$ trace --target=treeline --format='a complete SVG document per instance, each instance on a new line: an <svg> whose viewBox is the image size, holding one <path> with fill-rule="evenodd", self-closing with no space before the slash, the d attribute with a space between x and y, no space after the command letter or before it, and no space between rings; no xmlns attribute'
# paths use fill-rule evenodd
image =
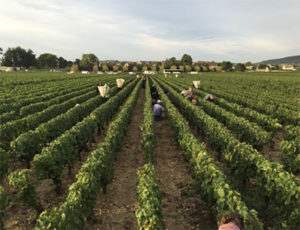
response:
<svg viewBox="0 0 300 230"><path fill-rule="evenodd" d="M2 66L13 67L17 67L29 69L39 68L40 69L45 69L64 68L71 67L73 63L72 61L68 61L62 57L57 57L56 55L49 53L44 53L36 57L36 54L30 49L27 50L21 47L18 47L14 48L9 48L3 53L2 47L1 49L0 47L0 52L3 56L1 62L2 60Z"/></svg>
<svg viewBox="0 0 300 230"><path fill-rule="evenodd" d="M228 61L221 62L223 63L198 61L194 63L191 56L185 53L179 61L174 57L169 58L164 61L154 61L156 62L146 61L130 62L122 61L100 61L96 55L92 53L82 55L81 59L78 58L73 61L69 61L62 57L58 57L57 55L49 53L43 53L37 57L31 49L27 50L21 47L17 47L15 48L9 48L4 52L0 47L0 55L2 55L2 66L23 68L28 69L64 69L76 72L84 70L87 71L96 72L100 71L105 72L111 71L116 72L120 71L125 72L138 72L149 71L162 72L166 69L174 70L178 70L182 72L189 72L194 71L198 72L231 71L237 71L242 72L246 70L248 66L253 66L253 64L249 62L244 64L240 63L235 64Z"/></svg>

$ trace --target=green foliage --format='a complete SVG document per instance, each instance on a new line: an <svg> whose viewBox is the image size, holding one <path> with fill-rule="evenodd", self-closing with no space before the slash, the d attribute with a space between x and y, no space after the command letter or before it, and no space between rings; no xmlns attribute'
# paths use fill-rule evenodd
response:
<svg viewBox="0 0 300 230"><path fill-rule="evenodd" d="M81 168L76 177L78 180L69 187L69 193L64 203L58 208L53 209L49 211L44 211L39 217L36 223L35 229L81 229L87 219L91 217L96 201L99 189L104 187L113 179L113 163L116 153L120 147L132 114L138 95L141 85L141 80L133 91L126 103L118 114L116 118L110 125L108 129L107 134L103 142L99 145L97 149L91 153Z"/></svg>
<svg viewBox="0 0 300 230"><path fill-rule="evenodd" d="M280 150L282 154L281 158L282 162L285 167L285 169L297 175L300 173L300 135L298 135L298 136L291 140L285 140L280 143Z"/></svg>
<svg viewBox="0 0 300 230"><path fill-rule="evenodd" d="M0 184L1 184L3 179L7 172L8 168L8 159L6 151L4 149L0 148Z"/></svg>
<svg viewBox="0 0 300 230"><path fill-rule="evenodd" d="M48 53L43 53L45 54L41 54L38 58L38 60L37 58L39 68L57 68L59 64L59 61L56 55Z"/></svg>
<svg viewBox="0 0 300 230"><path fill-rule="evenodd" d="M53 179L55 182L59 179L66 165L71 166L78 160L78 154L93 137L94 131L97 127L100 128L111 118L119 106L127 97L136 83L136 81L130 84L114 97L91 112L86 118L79 122L69 130L55 140L51 142L49 147L43 149L41 154L35 156L33 162L36 175L38 179ZM110 94L115 95L117 91L115 87Z"/></svg>
<svg viewBox="0 0 300 230"><path fill-rule="evenodd" d="M174 57L171 58L166 60L164 64L165 68L167 69L172 68L170 67L176 65L176 58ZM177 70L177 67L176 68Z"/></svg>
<svg viewBox="0 0 300 230"><path fill-rule="evenodd" d="M221 66L222 70L227 71L231 71L232 70L232 66L233 66L231 62L229 61L223 61L221 64Z"/></svg>
<svg viewBox="0 0 300 230"><path fill-rule="evenodd" d="M3 221L5 216L5 210L8 205L8 200L5 193L3 186L0 185L0 229L4 229L4 225Z"/></svg>
<svg viewBox="0 0 300 230"><path fill-rule="evenodd" d="M38 198L38 194L35 191L35 187L34 183L30 180L30 170L26 169L24 169L20 171L16 171L10 174L9 173L8 179L9 177L9 183L13 188L17 189L19 197L26 205L35 209L39 212L41 212L41 207L38 202L39 196Z"/></svg>
<svg viewBox="0 0 300 230"><path fill-rule="evenodd" d="M83 71L84 70L92 71L94 65L97 64L98 64L99 61L96 55L91 53L89 54L83 54L81 59L80 62L80 67Z"/></svg>
<svg viewBox="0 0 300 230"><path fill-rule="evenodd" d="M139 207L135 213L137 220L138 225L138 229L145 229L154 230L165 229L165 225L163 221L162 207L161 203L162 195L158 184L154 174L154 166L150 164L144 164L144 170L138 172L139 183L137 187L137 199Z"/></svg>
<svg viewBox="0 0 300 230"><path fill-rule="evenodd" d="M147 162L152 163L154 156L155 142L156 142L154 126L154 121L152 105L152 99L150 89L150 83L148 78L147 78L145 94L146 94L146 99L144 108L143 119L143 124L141 128L142 132L142 137L141 144L143 149L146 156Z"/></svg>
<svg viewBox="0 0 300 230"><path fill-rule="evenodd" d="M66 68L68 64L68 61L62 57L59 57L58 60L58 67L61 68Z"/></svg>
<svg viewBox="0 0 300 230"><path fill-rule="evenodd" d="M201 129L210 142L211 146L215 146L218 151L223 153L224 159L228 167L234 169L234 173L242 180L247 180L250 178L255 178L262 194L269 198L269 206L273 209L269 211L278 219L274 225L275 226L279 225L282 228L281 223L285 223L289 226L297 226L298 221L292 213L299 213L300 209L300 190L295 176L283 170L282 165L268 161L248 144L238 142L228 131L228 130L215 120L210 117L200 109L181 97L176 91L162 83L161 83L169 92L172 101L181 108L191 123Z"/></svg>
<svg viewBox="0 0 300 230"><path fill-rule="evenodd" d="M191 132L189 125L163 92L159 85L156 86L161 95L162 99L165 104L167 116L170 120L174 132L174 136L183 150L187 159L190 161L192 172L194 177L197 181L203 196L208 203L215 206L217 210L219 219L226 213L232 211L236 211L244 216L247 229L262 229L262 223L258 220L256 210L249 210L246 205L241 199L241 195L227 184L225 174L218 169L217 164L209 154L208 155L205 149L205 145L200 143ZM188 112L191 108L197 108L187 100L183 99L181 95L175 92L173 89L162 84L168 90L172 100L175 104L180 103L187 105L193 105L189 108L183 106L179 106Z"/></svg>
<svg viewBox="0 0 300 230"><path fill-rule="evenodd" d="M114 72L118 72L119 70L119 65L115 65L114 64L113 69Z"/></svg>
<svg viewBox="0 0 300 230"><path fill-rule="evenodd" d="M181 63L184 65L190 65L191 67L192 63L192 57L190 55L186 54L184 54L181 59Z"/></svg>
<svg viewBox="0 0 300 230"><path fill-rule="evenodd" d="M197 105L201 106L202 109L208 114L216 118L219 122L224 123L225 126L232 131L237 134L238 138L242 141L244 141L252 145L256 148L260 149L270 140L271 136L270 134L262 129L254 123L252 123L243 118L235 116L233 113L229 112L213 103L207 101L200 98L195 97L197 101ZM168 84L172 86L177 92L181 92L182 88L177 86L174 84L169 82Z"/></svg>
<svg viewBox="0 0 300 230"><path fill-rule="evenodd" d="M31 66L35 66L37 61L35 55L31 49L26 50L20 47L15 47L17 48L8 48L6 52L4 53L2 63L3 66L20 67L24 67L28 68Z"/></svg>
<svg viewBox="0 0 300 230"><path fill-rule="evenodd" d="M235 68L236 71L241 72L245 72L246 68L246 66L244 64L238 63Z"/></svg>
<svg viewBox="0 0 300 230"><path fill-rule="evenodd" d="M71 69L70 70L76 73L77 72L79 72L79 69L78 64L72 64Z"/></svg>

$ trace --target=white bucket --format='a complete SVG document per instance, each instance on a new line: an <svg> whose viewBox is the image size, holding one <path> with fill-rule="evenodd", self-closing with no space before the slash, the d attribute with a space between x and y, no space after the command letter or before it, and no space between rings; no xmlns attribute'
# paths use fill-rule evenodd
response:
<svg viewBox="0 0 300 230"><path fill-rule="evenodd" d="M106 90L106 86L98 86L98 91L99 91L101 96L104 97L105 97L106 93L107 93Z"/></svg>
<svg viewBox="0 0 300 230"><path fill-rule="evenodd" d="M116 79L117 85L118 88L122 88L123 85L125 81L124 79Z"/></svg>
<svg viewBox="0 0 300 230"><path fill-rule="evenodd" d="M193 81L193 83L194 87L198 89L200 85L200 81Z"/></svg>

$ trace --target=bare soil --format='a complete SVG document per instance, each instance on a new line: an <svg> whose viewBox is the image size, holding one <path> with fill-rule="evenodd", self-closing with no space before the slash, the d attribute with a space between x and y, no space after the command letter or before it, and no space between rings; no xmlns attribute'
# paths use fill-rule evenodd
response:
<svg viewBox="0 0 300 230"><path fill-rule="evenodd" d="M161 121L155 122L155 130L157 139L157 143L155 153L155 158L154 162L156 179L158 179L163 196L162 202L164 219L166 225L166 229L174 229L178 230L189 229L217 229L215 218L211 213L209 209L201 199L201 198L197 192L197 187L191 176L189 168L189 164L185 159L183 154L180 148L174 139L172 130L169 122L166 118Z"/></svg>
<svg viewBox="0 0 300 230"><path fill-rule="evenodd" d="M107 187L107 193L100 192L94 209L94 219L86 224L84 229L108 229L137 229L137 224L135 215L135 211L138 207L136 199L136 188L138 183L137 170L141 170L145 163L143 150L141 148L141 143L140 143L142 135L140 128L143 121L143 110L145 99L145 93L142 88L134 111L120 150L117 154L117 158L114 167L114 179Z"/></svg>

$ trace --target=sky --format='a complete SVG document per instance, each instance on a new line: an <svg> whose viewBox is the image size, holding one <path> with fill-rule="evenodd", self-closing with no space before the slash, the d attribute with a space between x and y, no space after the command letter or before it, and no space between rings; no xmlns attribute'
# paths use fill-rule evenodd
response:
<svg viewBox="0 0 300 230"><path fill-rule="evenodd" d="M295 55L300 55L300 0L147 0L97 0L4 0L0 0L0 46L4 51L9 47L15 47L20 46L26 49L32 49L37 56L43 53L52 53L72 61L81 57L83 53L94 53L101 60L114 60L127 61L148 60L159 61L174 57L181 59L182 55L186 53L192 56L194 61L218 61L228 60L234 62L258 61Z"/></svg>

